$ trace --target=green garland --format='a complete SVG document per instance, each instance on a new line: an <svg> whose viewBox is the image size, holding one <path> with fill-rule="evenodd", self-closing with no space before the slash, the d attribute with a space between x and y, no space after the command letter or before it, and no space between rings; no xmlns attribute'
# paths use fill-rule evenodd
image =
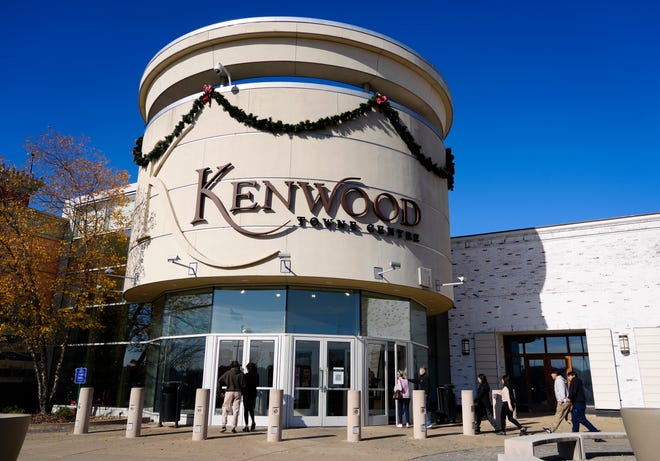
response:
<svg viewBox="0 0 660 461"><path fill-rule="evenodd" d="M277 135L286 134L290 135L339 127L342 124L359 119L376 109L383 113L392 125L412 154L427 170L442 178L447 180L448 189L453 191L455 170L454 157L450 148L445 149L446 159L446 167L439 166L429 157L425 156L407 128L400 120L398 112L392 107L387 98L379 93L372 95L368 101L361 104L355 109L332 116L320 118L315 121L306 120L295 124L285 123L281 121L274 121L270 118L259 118L251 113L247 114L241 109L233 105L221 94L215 91L211 85L204 85L204 94L194 100L191 110L181 118L170 135L157 142L152 150L146 156L142 152L142 137L138 138L133 149L134 162L141 167L146 167L150 162L158 159L167 151L174 139L180 135L186 127L194 122L200 114L207 102L210 106L213 99L233 118L246 126Z"/></svg>

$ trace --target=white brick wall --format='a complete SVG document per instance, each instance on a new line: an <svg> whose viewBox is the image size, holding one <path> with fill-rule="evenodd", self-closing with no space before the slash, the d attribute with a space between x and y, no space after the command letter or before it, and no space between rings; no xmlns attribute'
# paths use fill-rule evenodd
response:
<svg viewBox="0 0 660 461"><path fill-rule="evenodd" d="M453 274L467 277L466 283L454 289L456 308L449 312L450 349L452 381L458 390L474 388L476 373L473 355L461 356L460 343L462 338L473 338L475 333L494 332L498 337L498 373L503 374L504 359L501 334L511 332L530 333L544 331L562 332L592 329L612 329L616 367L624 373L618 379L633 404L641 401L641 388L633 383L640 380L635 350L628 356L621 356L617 342L619 334L627 334L634 339L634 328L660 326L660 213L597 221L452 238Z"/></svg>

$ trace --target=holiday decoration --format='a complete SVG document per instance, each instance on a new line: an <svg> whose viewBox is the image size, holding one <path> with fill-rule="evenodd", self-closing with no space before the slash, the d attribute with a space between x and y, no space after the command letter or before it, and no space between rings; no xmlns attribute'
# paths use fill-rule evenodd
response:
<svg viewBox="0 0 660 461"><path fill-rule="evenodd" d="M398 113L391 105L387 96L377 93L356 108L333 116L319 118L315 121L306 120L293 124L280 121L274 121L270 118L259 118L252 113L248 114L238 107L233 105L220 93L215 91L211 85L205 84L203 88L203 94L194 100L192 108L188 113L183 115L171 134L156 143L152 150L146 155L142 153L142 137L137 139L133 151L134 162L139 166L146 167L150 162L158 159L167 151L174 139L178 137L186 127L195 121L207 103L211 106L212 99L234 119L246 126L276 135L286 134L291 135L333 128L358 119L366 115L375 109L384 114L412 154L421 164L424 168L442 178L447 180L448 189L453 191L454 175L454 157L451 152L451 147L445 150L446 158L445 167L438 166L430 157L425 156L407 128L401 121Z"/></svg>

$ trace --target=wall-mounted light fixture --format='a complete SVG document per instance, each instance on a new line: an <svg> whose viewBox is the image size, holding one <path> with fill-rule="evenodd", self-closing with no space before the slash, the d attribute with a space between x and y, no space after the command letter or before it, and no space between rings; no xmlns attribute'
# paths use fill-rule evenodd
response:
<svg viewBox="0 0 660 461"><path fill-rule="evenodd" d="M280 260L280 273L293 273L292 270L291 254L283 252L280 251L278 255L278 256Z"/></svg>
<svg viewBox="0 0 660 461"><path fill-rule="evenodd" d="M383 271L382 267L378 267L374 266L373 269L374 275L374 279L378 280L382 280L384 278L383 275L385 273L396 270L396 269L401 268L401 263L396 261L390 261L389 264L390 269L384 270Z"/></svg>
<svg viewBox="0 0 660 461"><path fill-rule="evenodd" d="M626 355L626 356L630 354L630 348L629 339L628 335L619 335L619 341L620 351L622 355Z"/></svg>
<svg viewBox="0 0 660 461"><path fill-rule="evenodd" d="M470 343L469 339L462 339L461 342L461 351L462 355L470 355Z"/></svg>
<svg viewBox="0 0 660 461"><path fill-rule="evenodd" d="M181 267L186 267L188 270L188 275L192 275L196 277L197 277L197 262L192 262L188 264L186 264L179 262L181 258L177 255L171 255L173 256L168 256L167 261L176 265L183 266Z"/></svg>
<svg viewBox="0 0 660 461"><path fill-rule="evenodd" d="M104 275L105 275L109 277L122 279L126 279L130 280L133 284L134 286L137 282L137 275L133 276L128 276L124 275L116 274L113 268L109 267L104 270Z"/></svg>
<svg viewBox="0 0 660 461"><path fill-rule="evenodd" d="M461 276L457 277L458 282L443 283L440 285L441 287L448 286L456 286L461 285L465 283L465 278L464 276Z"/></svg>

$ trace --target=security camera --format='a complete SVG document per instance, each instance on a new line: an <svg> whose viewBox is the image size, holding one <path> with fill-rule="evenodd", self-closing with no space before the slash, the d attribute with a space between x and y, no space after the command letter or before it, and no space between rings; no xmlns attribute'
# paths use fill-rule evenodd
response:
<svg viewBox="0 0 660 461"><path fill-rule="evenodd" d="M111 268L108 268L104 270L104 274L108 275L109 274L113 274L114 272L115 271Z"/></svg>
<svg viewBox="0 0 660 461"><path fill-rule="evenodd" d="M223 70L223 67L221 63L219 63L212 69L214 70L216 74L220 74Z"/></svg>
<svg viewBox="0 0 660 461"><path fill-rule="evenodd" d="M462 283L463 282L465 281L465 277L463 276L459 276L458 279L458 281Z"/></svg>
<svg viewBox="0 0 660 461"><path fill-rule="evenodd" d="M168 256L167 261L170 262L175 262L179 260L180 259L178 255L174 255L172 256Z"/></svg>

